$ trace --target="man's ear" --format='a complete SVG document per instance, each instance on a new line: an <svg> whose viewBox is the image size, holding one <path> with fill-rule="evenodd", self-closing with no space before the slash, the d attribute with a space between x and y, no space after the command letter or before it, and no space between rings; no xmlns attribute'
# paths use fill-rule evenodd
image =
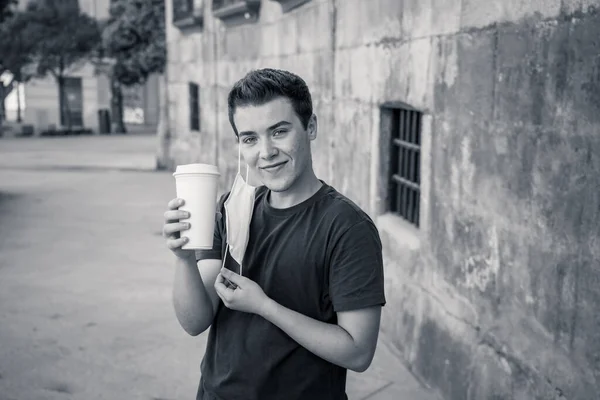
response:
<svg viewBox="0 0 600 400"><path fill-rule="evenodd" d="M315 140L317 136L318 126L317 122L317 118L315 114L312 114L308 122L307 129L309 140Z"/></svg>

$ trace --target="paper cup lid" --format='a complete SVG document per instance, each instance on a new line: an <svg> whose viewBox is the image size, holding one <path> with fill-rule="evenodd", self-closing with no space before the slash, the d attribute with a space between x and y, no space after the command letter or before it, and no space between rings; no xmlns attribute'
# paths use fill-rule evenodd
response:
<svg viewBox="0 0 600 400"><path fill-rule="evenodd" d="M197 163L195 164L177 165L175 173L174 171L173 176L181 174L207 174L220 175L217 166L214 165Z"/></svg>

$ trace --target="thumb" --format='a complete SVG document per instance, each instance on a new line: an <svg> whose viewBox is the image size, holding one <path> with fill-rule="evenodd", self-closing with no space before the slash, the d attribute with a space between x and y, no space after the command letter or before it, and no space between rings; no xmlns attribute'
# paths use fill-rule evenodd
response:
<svg viewBox="0 0 600 400"><path fill-rule="evenodd" d="M240 275L226 268L222 268L221 271L221 275L225 278L238 285L243 282L244 278Z"/></svg>

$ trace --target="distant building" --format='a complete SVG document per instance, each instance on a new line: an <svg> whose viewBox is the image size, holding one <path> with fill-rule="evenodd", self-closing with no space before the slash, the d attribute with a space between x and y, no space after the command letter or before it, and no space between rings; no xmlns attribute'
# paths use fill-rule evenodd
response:
<svg viewBox="0 0 600 400"><path fill-rule="evenodd" d="M228 190L236 173L237 145L228 120L226 98L232 83L256 67L284 68L302 75L312 90L320 130L313 149L317 175L365 208L378 224L384 247L387 300L382 321L382 336L392 341L411 371L448 400L521 399L599 399L600 387L600 140L600 1L372 0L167 0L169 134L162 142L166 165L201 161L218 164L223 178L221 189Z"/></svg>
<svg viewBox="0 0 600 400"><path fill-rule="evenodd" d="M111 110L111 93L110 82L107 76L102 74L97 74L94 66L88 63L79 68L70 71L65 83L66 96L71 114L73 125L88 128L95 132L99 132L99 110ZM18 111L17 106L19 97L21 102L21 116L24 124L33 125L36 133L54 127L60 127L63 123L60 113L60 100L58 86L53 77L47 77L42 79L34 79L20 86L20 96L17 95L17 90L13 90L5 102L8 121L16 121ZM159 111L159 77L153 74L145 84L138 87L124 88L124 117L125 123L132 128L146 129L153 131L158 123ZM99 20L107 19L109 15L110 0L78 0L82 11ZM19 7L24 8L32 0L19 0Z"/></svg>

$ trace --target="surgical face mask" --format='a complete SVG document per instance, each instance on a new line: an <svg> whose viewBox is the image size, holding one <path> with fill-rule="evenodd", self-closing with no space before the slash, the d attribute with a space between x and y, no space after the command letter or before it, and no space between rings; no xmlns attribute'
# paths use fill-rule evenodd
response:
<svg viewBox="0 0 600 400"><path fill-rule="evenodd" d="M241 175L241 141L238 145L238 170L228 198L224 204L226 215L226 226L227 244L225 256L223 260L224 265L227 253L240 265L240 275L243 275L242 265L244 256L249 240L249 231L254 207L256 187L252 186L248 184L248 167L246 164L246 179L244 180Z"/></svg>

